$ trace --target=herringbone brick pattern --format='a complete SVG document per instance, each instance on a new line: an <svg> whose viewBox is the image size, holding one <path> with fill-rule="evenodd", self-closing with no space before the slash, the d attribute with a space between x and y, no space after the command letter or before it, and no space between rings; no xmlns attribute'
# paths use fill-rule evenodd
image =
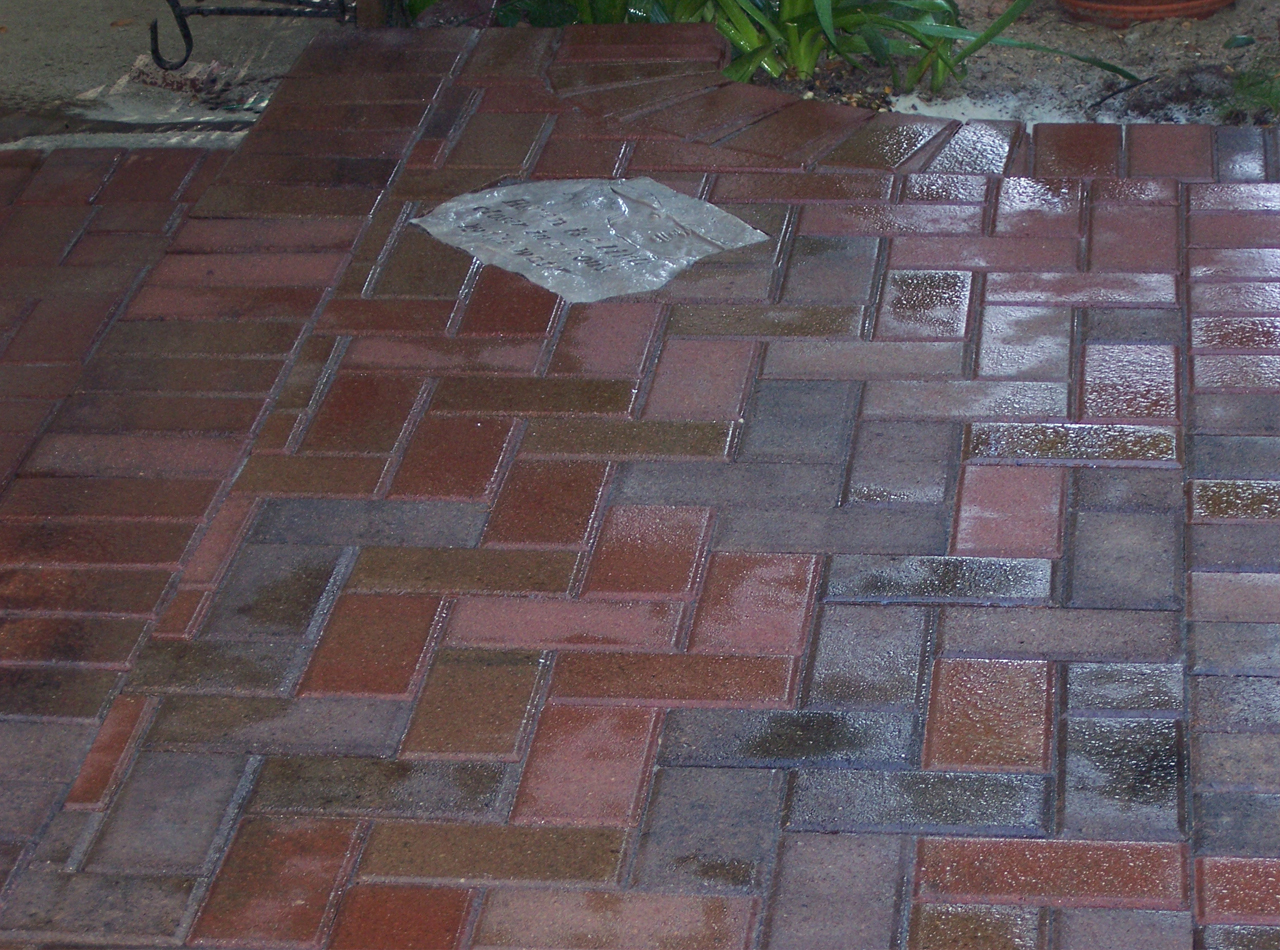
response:
<svg viewBox="0 0 1280 950"><path fill-rule="evenodd" d="M313 45L235 155L172 151L0 153L0 469L0 946L332 947L336 950L1261 950L1280 935L1280 201L1274 133L1189 127L1020 126L871 115L725 83L721 41L705 28L389 32L340 36ZM657 293L579 307L435 242L407 221L445 198L502 180L644 174L713 201L771 235L771 242L704 260Z"/></svg>

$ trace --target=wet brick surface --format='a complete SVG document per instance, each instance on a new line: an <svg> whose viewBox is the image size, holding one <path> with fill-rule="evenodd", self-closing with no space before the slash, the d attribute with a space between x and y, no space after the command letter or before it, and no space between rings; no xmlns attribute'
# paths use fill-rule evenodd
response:
<svg viewBox="0 0 1280 950"><path fill-rule="evenodd" d="M800 102L722 79L727 52L711 26L337 32L315 42L237 152L96 149L0 153L0 870L0 947L169 946L407 950L1259 950L1280 947L1280 201L1274 130L947 122ZM437 243L405 221L442 200L502 181L639 174L712 200L771 235L767 244L705 260L656 293L578 307Z"/></svg>

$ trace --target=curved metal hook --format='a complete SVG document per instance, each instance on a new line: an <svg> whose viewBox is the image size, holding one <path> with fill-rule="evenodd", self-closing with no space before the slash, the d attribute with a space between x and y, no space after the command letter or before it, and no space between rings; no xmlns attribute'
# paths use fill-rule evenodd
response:
<svg viewBox="0 0 1280 950"><path fill-rule="evenodd" d="M151 56L156 65L162 70L170 71L179 69L187 63L193 50L193 40L185 14L180 5L180 0L167 0L175 18L180 33L184 43L185 49L182 59L176 62L165 59L159 51L158 28L158 20L153 20L150 25Z"/></svg>

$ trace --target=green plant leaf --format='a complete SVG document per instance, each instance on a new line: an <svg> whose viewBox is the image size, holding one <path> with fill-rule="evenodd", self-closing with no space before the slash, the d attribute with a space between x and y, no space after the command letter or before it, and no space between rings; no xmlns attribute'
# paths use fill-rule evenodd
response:
<svg viewBox="0 0 1280 950"><path fill-rule="evenodd" d="M745 82L760 68L773 49L769 44L765 44L750 52L738 57L728 67L723 70L723 75L734 81Z"/></svg>
<svg viewBox="0 0 1280 950"><path fill-rule="evenodd" d="M1234 35L1227 39L1223 44L1223 48L1228 49L1234 49L1246 47L1255 44L1256 40L1252 36L1244 35Z"/></svg>
<svg viewBox="0 0 1280 950"><path fill-rule="evenodd" d="M1019 16L1023 13L1034 0L1015 0L1000 17L994 21L979 35L955 56L955 62L961 62L970 55L988 44L999 35Z"/></svg>
<svg viewBox="0 0 1280 950"><path fill-rule="evenodd" d="M990 40L990 44L1014 48L1020 48L1064 56L1113 73L1131 81L1140 81L1139 77L1120 67L1098 58L1076 54L1043 45L1010 39L1005 37L996 37ZM945 36L959 40L974 40L978 35L968 30L940 25L914 24L921 33L937 36Z"/></svg>
<svg viewBox="0 0 1280 950"><path fill-rule="evenodd" d="M750 37L759 37L753 25L753 20L775 44L783 44L784 40L777 24L753 4L742 0L717 0L718 4L733 21L736 27Z"/></svg>
<svg viewBox="0 0 1280 950"><path fill-rule="evenodd" d="M834 46L836 39L833 18L832 0L813 0L814 8L824 33Z"/></svg>
<svg viewBox="0 0 1280 950"><path fill-rule="evenodd" d="M859 35L866 44L868 51L874 60L881 66L889 65L893 57L888 43L882 33L868 24L859 31Z"/></svg>

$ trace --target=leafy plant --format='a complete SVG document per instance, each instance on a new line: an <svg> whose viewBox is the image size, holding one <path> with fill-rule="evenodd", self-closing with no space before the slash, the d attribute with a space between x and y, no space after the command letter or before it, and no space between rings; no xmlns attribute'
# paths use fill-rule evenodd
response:
<svg viewBox="0 0 1280 950"><path fill-rule="evenodd" d="M543 28L555 28L578 22L580 14L578 6L570 0L514 0L498 7L495 12L495 19L500 26L509 27L525 21L531 26Z"/></svg>
<svg viewBox="0 0 1280 950"><path fill-rule="evenodd" d="M560 26L571 22L590 23L650 22L655 23L711 22L732 42L736 55L725 75L746 82L759 68L776 77L791 69L801 78L811 78L823 54L836 54L858 69L866 59L891 70L895 87L912 89L928 77L931 90L939 91L950 78L963 79L965 59L989 44L1035 50L1069 57L1114 73L1133 82L1138 77L1103 60L1003 37L1002 33L1035 0L1017 0L980 34L962 27L956 0L509 0L497 8L497 21L504 26L526 21L536 26ZM899 62L908 63L905 77L899 73ZM425 4L433 0L405 0Z"/></svg>
<svg viewBox="0 0 1280 950"><path fill-rule="evenodd" d="M733 78L746 80L760 67L774 77L792 68L801 79L811 77L824 51L843 57L853 68L861 68L860 57L891 68L895 86L914 89L927 75L931 89L938 92L950 78L963 79L965 59L989 44L1030 49L1067 56L1134 80L1138 78L1120 68L1093 57L1072 54L1033 43L1008 39L1000 35L1034 0L1017 0L981 34L961 27L960 12L954 0L711 0L715 7L715 23L739 53L727 72ZM904 79L898 72L898 61L909 63ZM663 5L678 0L652 0Z"/></svg>
<svg viewBox="0 0 1280 950"><path fill-rule="evenodd" d="M1233 89L1231 95L1219 106L1220 117L1227 121L1267 122L1280 117L1280 71L1274 63L1267 65L1255 63L1252 67L1238 71L1233 78Z"/></svg>

